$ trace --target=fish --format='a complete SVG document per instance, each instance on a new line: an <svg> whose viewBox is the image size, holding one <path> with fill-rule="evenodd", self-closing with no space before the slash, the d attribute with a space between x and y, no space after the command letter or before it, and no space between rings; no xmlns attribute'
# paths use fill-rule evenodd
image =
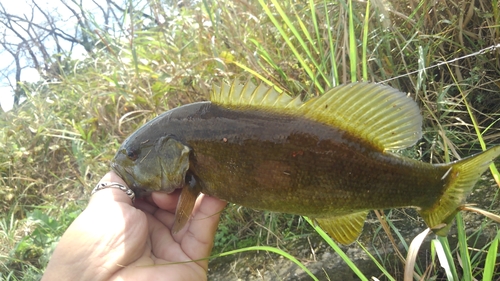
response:
<svg viewBox="0 0 500 281"><path fill-rule="evenodd" d="M336 241L346 245L354 242L361 233L369 210L414 207L428 226L438 235L445 236L449 231L455 216L478 180L492 162L500 153L500 146L495 146L481 153L451 163L431 164L400 156L397 151L414 145L422 136L422 116L416 102L395 88L377 83L359 82L334 87L322 95L304 101L299 97L294 97L261 83L231 81L213 87L209 101L187 104L167 111L143 125L123 142L111 163L111 167L140 198L154 191L171 192L181 189L176 211L173 233L180 231L189 220L197 197L202 193L250 208L301 215L311 218Z"/></svg>

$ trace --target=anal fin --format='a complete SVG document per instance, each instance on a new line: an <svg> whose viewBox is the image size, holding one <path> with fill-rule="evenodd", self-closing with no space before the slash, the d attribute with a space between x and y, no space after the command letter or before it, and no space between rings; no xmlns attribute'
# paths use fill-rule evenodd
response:
<svg viewBox="0 0 500 281"><path fill-rule="evenodd" d="M342 244L346 245L350 244L355 241L362 231L363 227L365 221L369 211L363 211L359 212L326 218L315 218L316 221L322 229L330 235L333 239Z"/></svg>
<svg viewBox="0 0 500 281"><path fill-rule="evenodd" d="M190 185L186 183L182 189L177 206L175 214L175 221L172 230L174 234L178 232L185 226L189 219L192 213L196 200L200 193L199 189Z"/></svg>

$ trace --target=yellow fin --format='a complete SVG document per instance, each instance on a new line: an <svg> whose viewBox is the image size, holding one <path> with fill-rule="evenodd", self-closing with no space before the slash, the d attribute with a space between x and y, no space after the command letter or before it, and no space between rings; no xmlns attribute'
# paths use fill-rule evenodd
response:
<svg viewBox="0 0 500 281"><path fill-rule="evenodd" d="M196 200L200 193L199 189L195 188L198 186L190 186L189 184L185 184L181 192L177 206L175 214L175 221L172 230L174 234L181 230L185 226L189 219L192 213Z"/></svg>
<svg viewBox="0 0 500 281"><path fill-rule="evenodd" d="M422 135L422 117L417 104L403 93L391 87L379 84L369 83L354 83L335 87L319 97L311 99L304 103L297 97L293 98L284 93L279 94L276 90L263 84L256 86L250 81L242 85L236 80L229 84L222 82L220 87L214 86L211 95L211 101L219 105L245 109L254 106L260 109L278 111L289 108L285 113L305 117L341 129L369 142L381 151L388 149L392 150L405 148L414 144Z"/></svg>
<svg viewBox="0 0 500 281"><path fill-rule="evenodd" d="M346 245L350 244L355 241L362 231L363 226L369 211L362 211L354 213L345 215L326 218L315 218L316 221L322 229L330 235L333 239L342 244Z"/></svg>
<svg viewBox="0 0 500 281"><path fill-rule="evenodd" d="M438 235L445 236L448 232L451 226L453 220L458 211L460 206L464 204L466 198L470 193L475 184L494 159L500 155L500 146L495 146L481 153L452 163L439 165L440 166L448 166L449 170L445 173L446 181L446 188L441 198L430 208L418 211L428 226Z"/></svg>
<svg viewBox="0 0 500 281"><path fill-rule="evenodd" d="M392 149L390 150L401 149L413 145L422 135L422 117L417 104L403 93L391 87L380 84L362 82L344 85L331 89L321 96L307 101L301 108L303 113L311 119L334 126L368 141L381 150Z"/></svg>
<svg viewBox="0 0 500 281"><path fill-rule="evenodd" d="M261 109L278 109L293 108L298 109L303 104L299 97L293 98L285 93L279 93L273 88L260 83L257 87L250 81L244 84L240 84L236 79L230 84L223 82L220 87L214 85L211 94L211 102L221 105L230 106L241 108L246 108L250 106L255 106Z"/></svg>

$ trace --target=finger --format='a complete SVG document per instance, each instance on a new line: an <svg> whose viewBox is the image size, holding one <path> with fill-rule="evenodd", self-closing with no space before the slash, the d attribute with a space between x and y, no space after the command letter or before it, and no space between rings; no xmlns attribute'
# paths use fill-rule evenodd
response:
<svg viewBox="0 0 500 281"><path fill-rule="evenodd" d="M151 196L154 202L159 208L167 211L172 213L176 213L175 212L179 198L180 192L180 188L172 193L168 194L163 192L153 192Z"/></svg>
<svg viewBox="0 0 500 281"><path fill-rule="evenodd" d="M169 194L161 192L153 192L151 197L152 199L158 207L154 215L161 223L171 230L175 222L175 218L176 208L177 207L181 191L180 189ZM181 232L185 234L185 231Z"/></svg>
<svg viewBox="0 0 500 281"><path fill-rule="evenodd" d="M192 260L196 260L208 257L211 252L214 238L221 212L228 202L206 195L201 195L195 206L194 215L190 222L186 232L182 231L173 237L177 239L181 239L181 246L183 250ZM208 260L205 260L196 262L206 270L208 267Z"/></svg>
<svg viewBox="0 0 500 281"><path fill-rule="evenodd" d="M137 209L141 210L146 213L153 214L158 210L158 208L154 202L149 202L153 200L148 200L145 198L135 199L134 205Z"/></svg>
<svg viewBox="0 0 500 281"><path fill-rule="evenodd" d="M97 191L91 198L89 204L102 204L104 201L107 205L110 202L118 202L127 204L132 205L132 201L127 194L123 191L117 188L105 188ZM126 183L113 171L106 174L99 182L99 183L111 182L115 182L123 185L127 187Z"/></svg>
<svg viewBox="0 0 500 281"><path fill-rule="evenodd" d="M165 226L169 229L171 229L175 221L175 212L180 193L180 190L173 193L169 194L161 192L153 192L150 197L153 202L157 207L154 212L150 213L157 219Z"/></svg>

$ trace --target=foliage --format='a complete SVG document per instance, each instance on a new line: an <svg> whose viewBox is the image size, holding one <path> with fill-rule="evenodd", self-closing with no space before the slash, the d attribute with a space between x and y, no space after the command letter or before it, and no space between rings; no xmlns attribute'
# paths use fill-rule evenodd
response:
<svg viewBox="0 0 500 281"><path fill-rule="evenodd" d="M100 38L92 55L78 61L65 56L59 72L41 82L21 84L27 96L26 101L14 110L0 114L0 123L0 202L1 244L0 278L8 280L29 280L39 278L52 248L64 230L84 207L92 186L108 169L109 161L124 138L145 122L163 111L181 104L207 99L210 86L219 79L236 77L257 79L290 93L308 98L339 84L363 80L384 82L409 93L421 106L425 118L424 139L404 154L428 162L441 164L481 150L481 143L485 146L498 144L500 104L500 67L496 45L500 40L500 17L498 1L403 1L380 4L380 1L340 1L333 3L325 1L205 1L184 2L182 7L154 0L142 8L129 7L133 24L120 23L123 33L115 34L100 26L93 32ZM419 257L414 275L427 279L450 278L477 279L499 275L494 270L498 232L486 221L476 230L458 227L458 241L443 239L433 240L431 255ZM215 244L217 253L254 245L272 245L289 249L284 242L299 239L312 231L301 217L249 210L231 205L224 213ZM411 212L394 212L380 218L371 241L360 240L359 246L381 243L393 245L393 251L408 251L407 239L400 232L399 222L421 224ZM369 253L386 279L400 280L402 275L398 270L403 258L393 262L382 253ZM141 12L166 21L146 24L137 16ZM499 209L494 195L489 209ZM449 270L442 269L446 259Z"/></svg>

